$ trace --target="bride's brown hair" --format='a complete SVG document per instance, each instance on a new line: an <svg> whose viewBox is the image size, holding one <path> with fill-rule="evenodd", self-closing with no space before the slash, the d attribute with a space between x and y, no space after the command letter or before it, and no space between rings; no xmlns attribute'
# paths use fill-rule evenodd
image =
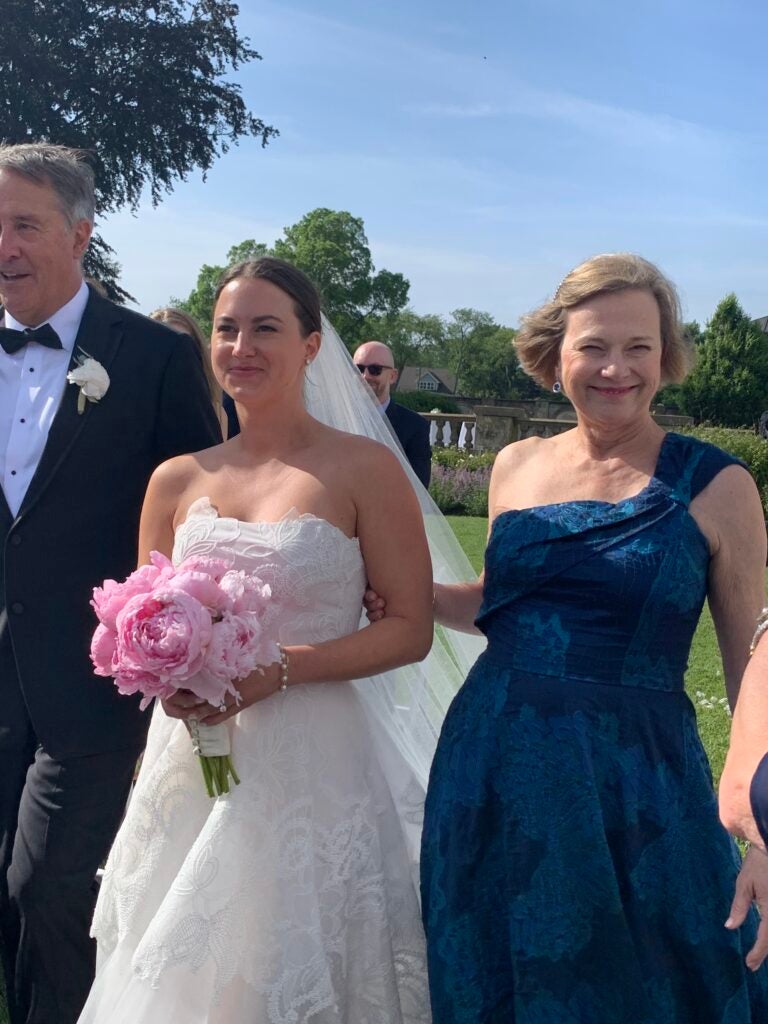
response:
<svg viewBox="0 0 768 1024"><path fill-rule="evenodd" d="M286 261L273 257L263 257L242 261L228 268L219 280L213 299L217 302L221 293L226 286L233 281L241 278L265 280L277 287L291 297L294 303L294 311L300 323L303 336L322 331L321 305L318 290L307 275L302 271Z"/></svg>

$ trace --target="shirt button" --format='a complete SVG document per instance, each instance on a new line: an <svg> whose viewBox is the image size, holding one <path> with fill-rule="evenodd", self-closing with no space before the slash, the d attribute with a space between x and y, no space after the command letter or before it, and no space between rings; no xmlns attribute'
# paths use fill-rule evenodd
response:
<svg viewBox="0 0 768 1024"><path fill-rule="evenodd" d="M26 421L27 420L23 417L21 418L20 419L20 423L24 424Z"/></svg>
<svg viewBox="0 0 768 1024"><path fill-rule="evenodd" d="M30 373L34 372L34 368L32 367L30 367L29 370Z"/></svg>
<svg viewBox="0 0 768 1024"><path fill-rule="evenodd" d="M11 606L11 611L15 614L19 615L23 614L25 609L23 604L19 602L14 602Z"/></svg>
<svg viewBox="0 0 768 1024"><path fill-rule="evenodd" d="M13 546L18 547L22 543L22 539L19 534L15 533L10 537L10 542Z"/></svg>
<svg viewBox="0 0 768 1024"><path fill-rule="evenodd" d="M13 470L11 470L11 475L14 476L16 475L17 471Z"/></svg>

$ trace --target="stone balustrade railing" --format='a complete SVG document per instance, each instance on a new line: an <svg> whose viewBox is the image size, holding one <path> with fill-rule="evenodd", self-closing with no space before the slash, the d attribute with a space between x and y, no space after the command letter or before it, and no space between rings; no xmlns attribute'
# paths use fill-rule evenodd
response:
<svg viewBox="0 0 768 1024"><path fill-rule="evenodd" d="M532 436L550 437L570 429L575 425L575 414L571 408L564 408L559 417L531 417L525 409L515 407L476 406L473 413L422 413L430 424L430 442L433 448L457 447L467 451L497 451L512 442ZM670 429L694 422L690 417L658 414L654 416L661 426Z"/></svg>
<svg viewBox="0 0 768 1024"><path fill-rule="evenodd" d="M430 442L433 448L456 447L469 451L475 451L476 415L469 414L424 413L423 417L430 422Z"/></svg>

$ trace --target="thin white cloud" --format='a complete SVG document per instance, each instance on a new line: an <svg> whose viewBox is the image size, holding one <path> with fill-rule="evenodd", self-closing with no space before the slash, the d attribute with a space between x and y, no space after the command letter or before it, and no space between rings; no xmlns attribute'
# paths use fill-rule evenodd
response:
<svg viewBox="0 0 768 1024"><path fill-rule="evenodd" d="M503 115L505 111L497 106L489 103L460 104L432 103L406 104L406 111L418 115L462 119L487 119Z"/></svg>
<svg viewBox="0 0 768 1024"><path fill-rule="evenodd" d="M405 109L412 114L428 117L468 120L506 119L523 117L561 122L590 135L608 136L614 141L630 147L697 148L719 149L727 140L726 134L685 119L658 113L650 113L592 101L579 96L556 92L548 93L518 82L509 88L516 95L513 101L503 103L482 101L462 103L422 103L408 104Z"/></svg>

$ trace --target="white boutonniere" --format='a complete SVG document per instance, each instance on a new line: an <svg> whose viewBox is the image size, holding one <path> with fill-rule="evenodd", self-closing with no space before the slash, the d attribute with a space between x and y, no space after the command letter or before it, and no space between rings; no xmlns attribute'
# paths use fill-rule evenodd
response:
<svg viewBox="0 0 768 1024"><path fill-rule="evenodd" d="M94 403L99 401L106 393L110 385L110 379L104 367L96 360L80 349L81 354L76 357L77 367L67 373L67 383L79 385L80 390L77 407L79 415L84 412L86 400Z"/></svg>

